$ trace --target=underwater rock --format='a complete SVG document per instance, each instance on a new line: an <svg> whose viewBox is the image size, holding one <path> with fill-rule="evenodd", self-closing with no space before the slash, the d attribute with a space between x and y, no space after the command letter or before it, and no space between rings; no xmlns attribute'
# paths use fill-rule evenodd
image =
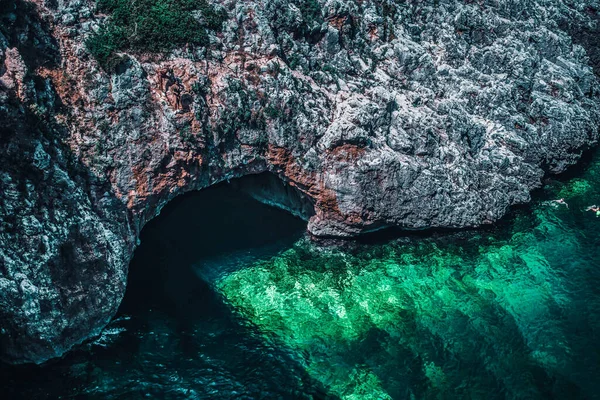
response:
<svg viewBox="0 0 600 400"><path fill-rule="evenodd" d="M503 216L511 205L529 201L531 190L540 186L544 173L560 173L578 160L583 150L597 143L600 124L600 86L591 66L597 66L598 0L488 0L476 3L454 0L430 0L415 2L332 0L213 1L226 16L220 30L208 31L207 46L183 45L162 53L131 49L116 52L102 68L84 44L106 21L105 14L94 14L87 2L5 0L0 9L0 328L1 358L12 363L44 362L99 332L115 313L125 290L127 267L141 229L173 197L229 179L268 171L302 194L288 203L279 199L262 199L309 217L308 230L312 235L347 237L391 226L411 229L472 227L489 224Z"/></svg>

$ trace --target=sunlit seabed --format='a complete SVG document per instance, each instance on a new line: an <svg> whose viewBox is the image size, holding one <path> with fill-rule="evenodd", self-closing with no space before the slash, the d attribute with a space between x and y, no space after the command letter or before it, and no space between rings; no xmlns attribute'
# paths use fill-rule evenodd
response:
<svg viewBox="0 0 600 400"><path fill-rule="evenodd" d="M132 264L130 288L118 319L112 323L101 338L57 362L38 368L33 378L38 390L23 382L32 369L9 369L6 390L31 395L86 395L101 398L130 398L148 395L166 398L257 398L436 399L459 398L487 399L600 398L600 219L585 208L600 201L600 157L595 157L583 171L568 179L550 181L531 206L519 208L508 219L491 230L413 236L377 242L324 246L300 235L302 225L275 210L255 211L258 216L248 217L248 207L263 207L231 199L229 221L221 221L213 207L226 207L217 191L206 207L175 205L172 212L150 227ZM201 220L177 237L181 222ZM564 198L569 207L551 200ZM237 237L233 230L252 232ZM216 215L207 221L206 212Z"/></svg>
<svg viewBox="0 0 600 400"><path fill-rule="evenodd" d="M546 200L529 209L520 210L503 232L456 235L456 240L422 239L359 247L351 251L319 248L302 239L276 256L246 265L215 280L214 285L239 313L257 326L265 336L276 338L302 356L307 371L341 397L350 399L381 398L442 398L453 396L464 398L542 398L552 393L560 398L597 396L600 382L600 241L597 232L600 222L593 213L585 210L594 199L600 202L598 187L599 164L596 160L583 176L564 183L557 182L546 188ZM564 197L567 205L547 201Z"/></svg>

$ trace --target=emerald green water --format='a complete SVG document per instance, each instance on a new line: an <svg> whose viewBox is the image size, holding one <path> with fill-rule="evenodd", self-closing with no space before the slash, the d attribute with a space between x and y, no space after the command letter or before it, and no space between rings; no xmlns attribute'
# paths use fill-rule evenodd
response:
<svg viewBox="0 0 600 400"><path fill-rule="evenodd" d="M293 399L297 398L386 399L600 399L600 218L585 208L600 203L600 155L567 176L549 180L530 205L512 210L509 217L491 229L431 234L373 236L360 241L325 243L312 241L303 234L304 224L283 212L255 202L225 185L176 200L142 232L142 242L131 264L129 288L117 319L109 325L102 337L83 346L63 358L39 367L0 367L1 390L12 398L44 398ZM563 197L569 207L552 201Z"/></svg>
<svg viewBox="0 0 600 400"><path fill-rule="evenodd" d="M274 338L297 352L309 374L329 387L332 392L344 399L465 398L599 398L600 390L600 218L585 209L593 203L600 203L600 164L597 157L583 174L565 182L551 181L533 206L517 210L511 219L495 230L399 239L382 244L356 245L351 249L317 247L304 238L279 254L244 266L215 280L214 286L239 314L260 328L263 335ZM568 206L548 201L563 198Z"/></svg>

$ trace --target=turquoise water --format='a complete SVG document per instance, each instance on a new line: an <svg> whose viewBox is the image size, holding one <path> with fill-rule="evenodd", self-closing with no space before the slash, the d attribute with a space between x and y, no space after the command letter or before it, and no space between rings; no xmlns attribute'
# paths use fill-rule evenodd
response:
<svg viewBox="0 0 600 400"><path fill-rule="evenodd" d="M600 219L585 208L600 203L600 157L596 156L569 176L548 180L531 205L514 209L509 217L491 229L402 236L387 234L368 237L361 241L326 243L312 241L303 235L304 224L284 213L259 204L225 185L177 199L145 229L131 266L130 285L118 317L101 337L61 359L40 367L2 367L2 390L13 398L196 398L235 399L268 398L417 399L600 399ZM569 207L551 200L563 198Z"/></svg>

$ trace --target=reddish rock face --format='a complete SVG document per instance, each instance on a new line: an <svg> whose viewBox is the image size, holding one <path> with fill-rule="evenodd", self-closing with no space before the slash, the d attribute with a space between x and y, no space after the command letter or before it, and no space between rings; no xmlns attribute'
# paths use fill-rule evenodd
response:
<svg viewBox="0 0 600 400"><path fill-rule="evenodd" d="M101 68L83 43L107 17L94 12L93 1L14 1L3 11L0 44L0 332L3 359L13 362L40 362L59 355L101 329L115 313L125 289L127 267L141 229L174 196L232 178L269 171L302 194L301 212L312 235L347 237L391 226L411 229L472 227L495 222L513 204L526 202L545 172L558 173L578 160L581 151L598 141L600 87L585 54L599 51L588 38L597 14L570 8L560 0L496 1L496 6L458 1L424 1L384 8L379 1L319 0L322 14L310 16L292 0L213 2L229 15L219 33L212 32L206 49L188 45L160 55L132 51L118 54L108 71ZM574 39L556 26L579 26ZM279 203L260 194L262 201Z"/></svg>

